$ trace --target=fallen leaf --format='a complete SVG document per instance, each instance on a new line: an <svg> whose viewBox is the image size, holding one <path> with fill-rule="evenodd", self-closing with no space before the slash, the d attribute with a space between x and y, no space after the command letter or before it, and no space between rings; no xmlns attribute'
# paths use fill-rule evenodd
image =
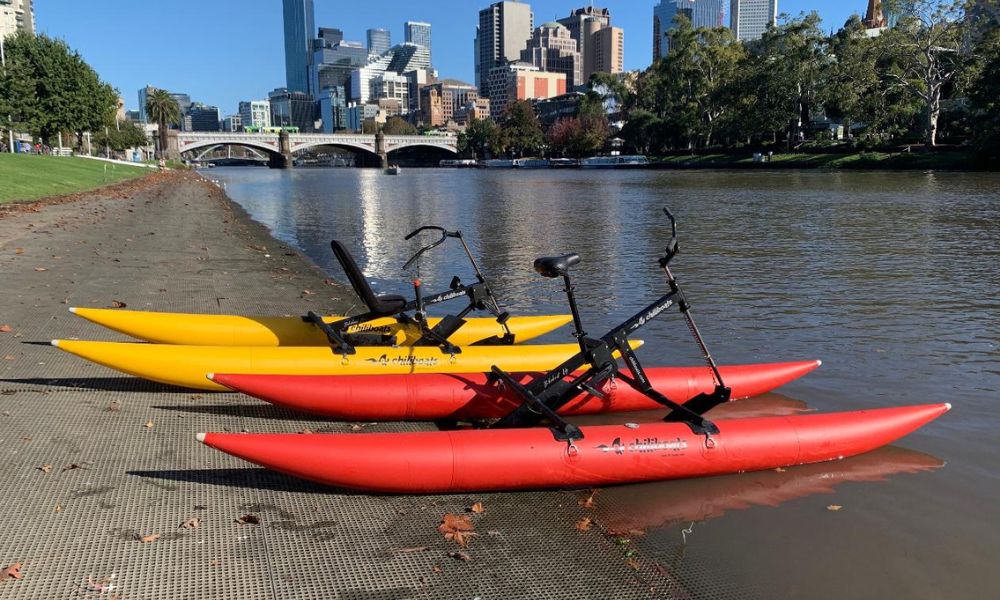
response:
<svg viewBox="0 0 1000 600"><path fill-rule="evenodd" d="M80 464L76 463L71 463L73 464L65 465L62 469L63 472L72 470L81 469L86 469L86 467Z"/></svg>
<svg viewBox="0 0 1000 600"><path fill-rule="evenodd" d="M316 293L314 292L313 292L307 289L306 289L302 291L303 296L304 295L312 295Z"/></svg>
<svg viewBox="0 0 1000 600"><path fill-rule="evenodd" d="M123 308L127 307L127 303L117 300L113 300L111 305L115 308Z"/></svg>
<svg viewBox="0 0 1000 600"><path fill-rule="evenodd" d="M1 570L0 571L0 579L5 580L9 578L17 579L19 580L23 578L22 573L21 575L20 570L23 567L23 563L15 563Z"/></svg>
<svg viewBox="0 0 1000 600"><path fill-rule="evenodd" d="M474 526L468 516L449 514L444 515L441 523L438 527L438 531L443 534L446 540L453 541L462 547L467 547L469 540L479 534L474 533Z"/></svg>
<svg viewBox="0 0 1000 600"><path fill-rule="evenodd" d="M36 267L35 266L34 271L39 272L44 272L48 270L47 268L43 267Z"/></svg>
<svg viewBox="0 0 1000 600"><path fill-rule="evenodd" d="M59 504L57 504L54 509L54 512L57 513L61 513L63 510L62 506Z"/></svg>
<svg viewBox="0 0 1000 600"><path fill-rule="evenodd" d="M11 361L15 360L15 356L11 355L4 355L2 360Z"/></svg>
<svg viewBox="0 0 1000 600"><path fill-rule="evenodd" d="M781 467L778 467L774 469L775 471L780 473L782 472L786 472L786 469Z"/></svg>
<svg viewBox="0 0 1000 600"><path fill-rule="evenodd" d="M590 494L586 498L582 499L577 503L584 508L592 508L594 504L594 497L598 490L592 490Z"/></svg>
<svg viewBox="0 0 1000 600"><path fill-rule="evenodd" d="M838 505L832 504L825 507L829 511L838 511L842 509L842 505Z"/></svg>
<svg viewBox="0 0 1000 600"><path fill-rule="evenodd" d="M593 522L592 517L586 516L576 522L575 527L580 531L586 531L591 529Z"/></svg>
<svg viewBox="0 0 1000 600"><path fill-rule="evenodd" d="M350 431L355 431L355 432L363 430L363 426L358 424L352 424L350 428L352 430Z"/></svg>
<svg viewBox="0 0 1000 600"><path fill-rule="evenodd" d="M199 400L203 398L204 397L200 394L194 394L196 395L191 395L190 398L192 400Z"/></svg>
<svg viewBox="0 0 1000 600"><path fill-rule="evenodd" d="M197 517L193 517L185 521L179 525L179 528L186 529L190 529L199 527L202 523L201 519Z"/></svg>
<svg viewBox="0 0 1000 600"><path fill-rule="evenodd" d="M0 325L0 333L6 333L12 331L12 327L8 324L3 324L5 325Z"/></svg>
<svg viewBox="0 0 1000 600"><path fill-rule="evenodd" d="M314 433L312 430L307 427L305 427L298 433L303 434L310 434Z"/></svg>
<svg viewBox="0 0 1000 600"><path fill-rule="evenodd" d="M17 248L15 248L15 254L19 255L24 253L24 249L19 247Z"/></svg>
<svg viewBox="0 0 1000 600"><path fill-rule="evenodd" d="M471 556L467 553L462 551L454 551L448 553L448 556L452 558L466 562L468 562L472 560Z"/></svg>
<svg viewBox="0 0 1000 600"><path fill-rule="evenodd" d="M481 502L476 502L470 507L469 511L476 514L480 514L484 512L483 506Z"/></svg>
<svg viewBox="0 0 1000 600"><path fill-rule="evenodd" d="M49 464L45 464L43 465L37 468L37 469L46 474L51 473L52 469L53 469L53 465Z"/></svg>
<svg viewBox="0 0 1000 600"><path fill-rule="evenodd" d="M148 429L154 427L154 423L152 420L148 420L144 425L144 427Z"/></svg>
<svg viewBox="0 0 1000 600"><path fill-rule="evenodd" d="M641 565L637 559L633 557L631 557L625 560L626 565L634 570L638 571Z"/></svg>
<svg viewBox="0 0 1000 600"><path fill-rule="evenodd" d="M257 525L261 523L260 517L252 514L247 514L238 518L235 522L242 525L246 524L250 524Z"/></svg>
<svg viewBox="0 0 1000 600"><path fill-rule="evenodd" d="M441 573L442 571L441 567L438 565L432 565L432 567L431 569L433 573Z"/></svg>
<svg viewBox="0 0 1000 600"><path fill-rule="evenodd" d="M162 536L158 533L152 533L138 538L140 542L145 543L152 543L157 541Z"/></svg>

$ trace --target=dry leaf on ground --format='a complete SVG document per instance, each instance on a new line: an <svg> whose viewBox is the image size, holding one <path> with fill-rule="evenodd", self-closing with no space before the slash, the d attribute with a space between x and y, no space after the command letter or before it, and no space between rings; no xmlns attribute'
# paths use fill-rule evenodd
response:
<svg viewBox="0 0 1000 600"><path fill-rule="evenodd" d="M11 361L15 360L15 356L11 355L4 355L2 360Z"/></svg>
<svg viewBox="0 0 1000 600"><path fill-rule="evenodd" d="M124 302L117 300L113 300L111 304L115 308L126 308L127 304Z"/></svg>
<svg viewBox="0 0 1000 600"><path fill-rule="evenodd" d="M469 540L479 534L474 533L474 526L468 516L449 514L444 515L441 523L438 527L438 531L442 533L445 539L450 541L454 541L462 547L467 547Z"/></svg>
<svg viewBox="0 0 1000 600"><path fill-rule="evenodd" d="M19 247L17 248L15 248L15 254L19 255L24 253L24 249Z"/></svg>
<svg viewBox="0 0 1000 600"><path fill-rule="evenodd" d="M62 469L63 472L67 471L79 469L84 469L88 468L82 465L83 464L75 463L71 463L73 464L65 465Z"/></svg>
<svg viewBox="0 0 1000 600"><path fill-rule="evenodd" d="M433 573L440 573L442 572L442 568L438 565L432 565L432 569L431 569Z"/></svg>
<svg viewBox="0 0 1000 600"><path fill-rule="evenodd" d="M483 506L481 502L476 502L470 507L469 511L476 514L480 514L484 512Z"/></svg>
<svg viewBox="0 0 1000 600"><path fill-rule="evenodd" d="M161 538L161 534L157 533L152 533L138 538L140 542L145 543L151 543L155 542Z"/></svg>
<svg viewBox="0 0 1000 600"><path fill-rule="evenodd" d="M448 556L452 558L466 562L473 560L468 553L459 551L448 552Z"/></svg>
<svg viewBox="0 0 1000 600"><path fill-rule="evenodd" d="M826 507L828 511L838 511L842 509L842 505L838 505L832 504Z"/></svg>
<svg viewBox="0 0 1000 600"><path fill-rule="evenodd" d="M43 267L36 267L35 266L34 271L39 272L44 272L48 270L47 268Z"/></svg>
<svg viewBox="0 0 1000 600"><path fill-rule="evenodd" d="M592 527L593 521L590 516L585 516L576 522L575 526L577 530L583 531L587 531Z"/></svg>
<svg viewBox="0 0 1000 600"><path fill-rule="evenodd" d="M578 501L579 505L585 508L592 508L594 504L594 498L598 490L592 490L590 494L585 498Z"/></svg>
<svg viewBox="0 0 1000 600"><path fill-rule="evenodd" d="M638 571L641 565L637 559L633 557L631 557L625 560L626 565L634 570Z"/></svg>
<svg viewBox="0 0 1000 600"><path fill-rule="evenodd" d="M23 567L23 563L18 562L11 565L0 570L0 580L5 580L9 578L17 579L19 580L23 578L22 573L21 575L20 570Z"/></svg>
<svg viewBox="0 0 1000 600"><path fill-rule="evenodd" d="M179 525L179 528L188 529L197 528L202 524L202 520L196 516L185 521Z"/></svg>
<svg viewBox="0 0 1000 600"><path fill-rule="evenodd" d="M53 468L53 465L49 464L45 464L43 465L37 468L37 469L46 474L52 473L51 472Z"/></svg>
<svg viewBox="0 0 1000 600"><path fill-rule="evenodd" d="M257 525L261 523L260 517L252 514L247 514L238 518L235 522L242 525L245 524L250 524Z"/></svg>
<svg viewBox="0 0 1000 600"><path fill-rule="evenodd" d="M145 428L152 428L154 427L154 423L152 420L148 420L144 425Z"/></svg>
<svg viewBox="0 0 1000 600"><path fill-rule="evenodd" d="M2 324L4 325L0 325L0 333L6 333L12 331L12 327L8 324Z"/></svg>

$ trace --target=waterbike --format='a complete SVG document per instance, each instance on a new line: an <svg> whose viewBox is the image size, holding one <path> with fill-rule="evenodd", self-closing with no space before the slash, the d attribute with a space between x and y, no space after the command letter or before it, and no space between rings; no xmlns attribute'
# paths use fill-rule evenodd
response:
<svg viewBox="0 0 1000 600"><path fill-rule="evenodd" d="M535 270L546 278L563 278L580 351L554 368L524 384L496 364L490 371L496 383L509 389L521 404L486 429L406 433L344 434L198 434L197 439L207 445L262 466L329 485L382 492L419 493L594 486L769 469L832 460L866 452L897 440L951 409L950 404L933 404L825 414L710 420L704 414L732 396L691 315L691 307L668 265L678 252L675 217L666 209L673 234L659 263L670 291L599 338L589 338L583 327L569 270L581 261L577 253L536 259ZM714 388L680 404L652 387L628 337L674 305L679 308L714 380ZM599 385L612 379L619 380L669 411L660 423L576 427L556 411L584 392L600 398ZM620 355L628 372L621 370L615 355Z"/></svg>

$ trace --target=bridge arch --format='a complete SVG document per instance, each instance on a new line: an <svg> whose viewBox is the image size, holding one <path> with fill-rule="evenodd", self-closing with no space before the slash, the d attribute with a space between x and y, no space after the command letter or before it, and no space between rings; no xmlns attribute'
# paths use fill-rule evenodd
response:
<svg viewBox="0 0 1000 600"><path fill-rule="evenodd" d="M262 152L268 156L281 155L276 149L264 144L251 141L237 140L207 140L188 143L178 150L182 154L193 152L200 149L210 149L215 147L236 146L240 146L250 148Z"/></svg>
<svg viewBox="0 0 1000 600"><path fill-rule="evenodd" d="M446 151L453 154L458 154L457 144L455 140L448 138L436 140L432 137L428 137L428 139L416 139L418 140L409 139L402 141L398 141L387 137L386 144L388 153L407 148L422 147L434 148Z"/></svg>

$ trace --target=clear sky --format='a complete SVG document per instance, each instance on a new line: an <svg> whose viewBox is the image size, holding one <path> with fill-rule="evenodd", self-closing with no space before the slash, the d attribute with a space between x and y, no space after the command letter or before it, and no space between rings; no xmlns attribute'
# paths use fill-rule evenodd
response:
<svg viewBox="0 0 1000 600"><path fill-rule="evenodd" d="M222 116L236 112L239 100L266 98L267 91L285 85L282 33L281 0L203 0L199 2L171 0L35 0L37 30L65 40L97 70L101 77L119 89L129 109L137 108L137 90L147 84L191 95L192 100L218 106ZM474 80L473 44L479 9L489 5L492 0L369 0L357 3L339 0L315 0L316 25L343 29L347 39L364 43L366 28L388 27L394 43L403 42L403 24L407 19L430 22L433 28L433 62L441 77ZM625 29L625 69L643 69L651 63L652 9L657 0L605 0L594 5L610 8L613 24ZM793 15L814 10L820 13L826 30L839 28L853 12L864 13L866 0L779 0L779 12ZM588 5L590 0L529 0L537 23L568 15L572 9Z"/></svg>

